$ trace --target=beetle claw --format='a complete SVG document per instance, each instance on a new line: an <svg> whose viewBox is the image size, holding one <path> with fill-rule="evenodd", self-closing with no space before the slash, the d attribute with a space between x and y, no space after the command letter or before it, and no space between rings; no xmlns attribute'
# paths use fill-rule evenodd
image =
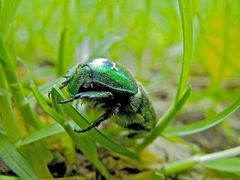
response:
<svg viewBox="0 0 240 180"><path fill-rule="evenodd" d="M53 91L49 90L48 93L48 97L50 100L51 96L51 92Z"/></svg>
<svg viewBox="0 0 240 180"><path fill-rule="evenodd" d="M84 130L78 129L74 129L74 132L78 133L82 133L87 131L83 129Z"/></svg>
<svg viewBox="0 0 240 180"><path fill-rule="evenodd" d="M64 100L61 101L58 101L59 104L62 104L70 102L74 100L74 98L70 99Z"/></svg>
<svg viewBox="0 0 240 180"><path fill-rule="evenodd" d="M67 102L64 100L60 101L58 101L59 104L63 104L68 102L67 100Z"/></svg>

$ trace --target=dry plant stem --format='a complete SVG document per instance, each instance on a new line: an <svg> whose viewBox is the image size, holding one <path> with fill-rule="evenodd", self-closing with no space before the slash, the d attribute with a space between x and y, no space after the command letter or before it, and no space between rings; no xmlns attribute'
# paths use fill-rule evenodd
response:
<svg viewBox="0 0 240 180"><path fill-rule="evenodd" d="M164 170L166 175L168 175L176 173L181 172L190 168L194 166L205 162L219 159L236 156L236 155L240 155L240 146L237 146L237 147L222 151L205 155L199 155L180 161L167 164L164 166L163 167Z"/></svg>

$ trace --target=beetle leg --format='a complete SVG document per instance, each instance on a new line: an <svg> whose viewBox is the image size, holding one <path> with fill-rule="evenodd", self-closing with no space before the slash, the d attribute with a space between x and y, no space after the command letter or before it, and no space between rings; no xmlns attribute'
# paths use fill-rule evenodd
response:
<svg viewBox="0 0 240 180"><path fill-rule="evenodd" d="M134 138L138 136L139 134L139 132L132 132L128 134L127 137L130 138Z"/></svg>
<svg viewBox="0 0 240 180"><path fill-rule="evenodd" d="M52 91L50 89L48 92L48 97L50 100L51 96Z"/></svg>
<svg viewBox="0 0 240 180"><path fill-rule="evenodd" d="M134 131L132 132L131 132L126 136L129 138L134 138L141 137L142 133L147 132L149 132L151 129L142 125L143 124L137 123L134 123L130 124L126 127L129 129Z"/></svg>
<svg viewBox="0 0 240 180"><path fill-rule="evenodd" d="M139 123L135 122L133 123L128 125L127 128L132 130L139 131L150 131L151 129Z"/></svg>
<svg viewBox="0 0 240 180"><path fill-rule="evenodd" d="M63 82L59 88L60 89L61 89L68 85L70 81L70 79L67 79L67 80Z"/></svg>
<svg viewBox="0 0 240 180"><path fill-rule="evenodd" d="M80 93L78 94L77 94L73 97L69 99L60 101L57 102L60 104L67 103L72 101L81 97L81 93Z"/></svg>
<svg viewBox="0 0 240 180"><path fill-rule="evenodd" d="M101 92L97 91L90 91L86 92L78 93L81 94L81 98L92 99L111 99L113 98L113 94L111 92L105 91L99 91Z"/></svg>
<svg viewBox="0 0 240 180"><path fill-rule="evenodd" d="M113 94L110 92L101 92L91 91L87 91L89 92L84 92L76 94L76 95L69 99L57 102L61 104L70 102L76 99L82 98L93 99L98 99L109 98L113 98Z"/></svg>
<svg viewBox="0 0 240 180"><path fill-rule="evenodd" d="M115 107L106 111L105 113L96 120L89 126L86 128L81 130L77 129L73 130L78 133L83 133L90 130L95 127L99 126L102 121L103 123L103 121L108 119L119 111L119 105L116 106L118 107Z"/></svg>

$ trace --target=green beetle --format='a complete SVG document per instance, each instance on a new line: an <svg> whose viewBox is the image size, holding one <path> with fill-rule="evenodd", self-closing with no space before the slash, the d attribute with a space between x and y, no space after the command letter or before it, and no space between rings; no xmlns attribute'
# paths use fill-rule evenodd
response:
<svg viewBox="0 0 240 180"><path fill-rule="evenodd" d="M65 76L66 80L60 88L67 86L67 89L72 98L58 102L61 103L67 103L77 99L81 99L88 102L93 103L95 107L100 104L100 108L105 112L101 116L94 121L90 126L84 129L76 131L80 133L85 132L99 125L104 120L110 119L123 127L133 130L137 134L151 130L156 125L156 116L155 111L142 85L136 81L130 73L122 66L104 58L98 58L78 65L75 69L73 69Z"/></svg>

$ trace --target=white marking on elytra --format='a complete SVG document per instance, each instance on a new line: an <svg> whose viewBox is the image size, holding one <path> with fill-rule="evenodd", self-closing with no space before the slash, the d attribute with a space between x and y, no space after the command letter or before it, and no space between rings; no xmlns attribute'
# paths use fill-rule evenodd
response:
<svg viewBox="0 0 240 180"><path fill-rule="evenodd" d="M116 71L120 70L116 67L116 63L113 62L112 65L111 69L115 70Z"/></svg>
<svg viewBox="0 0 240 180"><path fill-rule="evenodd" d="M104 62L108 61L107 60L103 58L99 58L94 60L94 64L99 65L100 66L104 64Z"/></svg>

